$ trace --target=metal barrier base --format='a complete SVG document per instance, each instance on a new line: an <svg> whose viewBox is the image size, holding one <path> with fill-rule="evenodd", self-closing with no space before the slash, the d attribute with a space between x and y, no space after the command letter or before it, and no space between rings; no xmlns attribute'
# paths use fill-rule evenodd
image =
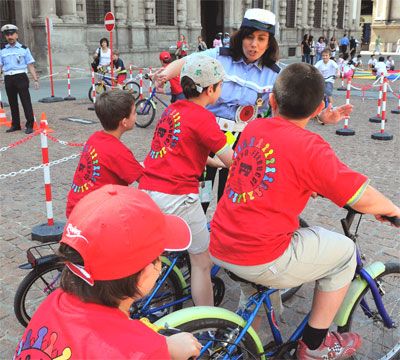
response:
<svg viewBox="0 0 400 360"><path fill-rule="evenodd" d="M348 129L343 128L341 129L337 129L336 132L337 135L346 136L351 136L355 135L355 131L352 129L346 128Z"/></svg>
<svg viewBox="0 0 400 360"><path fill-rule="evenodd" d="M390 134L385 132L383 133L382 133L378 132L380 133L375 133L371 135L371 138L375 140L381 140L386 141L391 140L393 139L393 135Z"/></svg>
<svg viewBox="0 0 400 360"><path fill-rule="evenodd" d="M65 222L63 222L55 221L53 226L50 226L46 223L35 226L32 229L31 238L35 241L39 241L43 243L49 242L60 241L62 236L65 225Z"/></svg>

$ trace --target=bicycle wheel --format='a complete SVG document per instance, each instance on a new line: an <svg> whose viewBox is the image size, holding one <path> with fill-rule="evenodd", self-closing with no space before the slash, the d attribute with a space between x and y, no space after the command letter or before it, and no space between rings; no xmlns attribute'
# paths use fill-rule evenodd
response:
<svg viewBox="0 0 400 360"><path fill-rule="evenodd" d="M129 81L123 86L123 90L128 92L131 93L134 98L135 101L139 98L140 94L140 87L138 83L134 81Z"/></svg>
<svg viewBox="0 0 400 360"><path fill-rule="evenodd" d="M207 350L205 354L197 359L222 359L229 345L234 342L237 336L242 329L238 324L228 320L216 318L205 318L203 319L198 319L179 325L179 329L184 332L189 332L193 334L204 347L207 343ZM256 343L250 335L247 332L246 334L232 355L236 359L259 359Z"/></svg>
<svg viewBox="0 0 400 360"><path fill-rule="evenodd" d="M59 287L62 269L65 267L62 263L51 262L37 266L29 272L20 284L16 292L14 300L14 312L19 322L26 327L35 311L47 296Z"/></svg>
<svg viewBox="0 0 400 360"><path fill-rule="evenodd" d="M136 126L137 126L141 128L145 128L149 126L153 121L155 117L156 111L156 109L154 105L147 99L141 99L143 100L139 100L136 104L136 115L137 113L136 122Z"/></svg>
<svg viewBox="0 0 400 360"><path fill-rule="evenodd" d="M101 94L106 91L106 88L103 83L99 82L95 84L96 96L96 97L100 95ZM91 102L93 102L93 92L92 87L90 87L88 92L88 96Z"/></svg>
<svg viewBox="0 0 400 360"><path fill-rule="evenodd" d="M375 307L375 303L369 287L363 291L355 303L352 309L347 323L343 326L338 328L338 332L347 332L352 331L358 333L362 338L362 345L353 359L373 360L382 359L400 359L400 301L399 297L400 279L400 263L386 263L384 272L375 279L380 290L385 308L388 313L397 326L393 328L389 329L385 327L378 311ZM372 317L368 317L364 313L360 302L364 298L372 313Z"/></svg>
<svg viewBox="0 0 400 360"><path fill-rule="evenodd" d="M131 318L149 317L153 321L166 315L182 308L183 302L176 303L162 310L154 311L154 309L173 302L183 297L183 290L177 274L172 270L160 288L151 301L148 308L143 309L143 307L149 297L149 295L133 303L130 310ZM164 265L162 273L165 271L166 267ZM152 295L153 291L149 294Z"/></svg>

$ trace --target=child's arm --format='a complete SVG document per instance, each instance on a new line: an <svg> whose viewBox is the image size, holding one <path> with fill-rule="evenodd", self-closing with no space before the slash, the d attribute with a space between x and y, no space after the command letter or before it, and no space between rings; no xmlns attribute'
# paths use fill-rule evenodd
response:
<svg viewBox="0 0 400 360"><path fill-rule="evenodd" d="M222 168L226 168L225 164L221 161L218 157L212 158L209 156L208 156L206 165L211 167Z"/></svg>
<svg viewBox="0 0 400 360"><path fill-rule="evenodd" d="M200 353L202 346L192 334L184 332L176 334L166 337L168 350L172 360L186 360L190 358L196 358Z"/></svg>
<svg viewBox="0 0 400 360"><path fill-rule="evenodd" d="M368 185L366 189L358 201L350 205L354 209L360 212L374 215L376 219L382 222L387 221L381 217L383 215L391 217L394 216L400 217L400 210L392 201L387 198L381 193L370 185Z"/></svg>
<svg viewBox="0 0 400 360"><path fill-rule="evenodd" d="M155 83L157 88L158 89L163 87L164 83L173 78L179 75L183 66L185 62L185 58L181 58L183 59L176 60L171 63L166 67L160 69L152 74Z"/></svg>

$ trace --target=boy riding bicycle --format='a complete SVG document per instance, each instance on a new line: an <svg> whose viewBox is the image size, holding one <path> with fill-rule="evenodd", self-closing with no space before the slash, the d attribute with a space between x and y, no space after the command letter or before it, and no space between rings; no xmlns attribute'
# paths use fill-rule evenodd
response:
<svg viewBox="0 0 400 360"><path fill-rule="evenodd" d="M270 101L274 117L270 119L257 119L250 123L243 132L235 153L224 195L219 202L211 226L210 253L214 262L244 279L255 283L280 289L295 287L307 282L316 281L316 285L311 314L297 349L297 358L302 360L317 359L344 359L352 356L361 345L361 338L355 333L340 334L328 331L333 319L343 300L354 274L356 263L355 244L343 235L319 227L299 228L298 218L313 193L319 193L341 207L347 204L358 211L375 215L378 220L384 221L380 215L400 216L400 209L368 184L367 177L350 169L339 160L329 145L320 136L304 129L311 118L317 115L323 110L324 79L313 65L298 63L289 66L282 71L274 86ZM341 120L338 113L335 120Z"/></svg>
<svg viewBox="0 0 400 360"><path fill-rule="evenodd" d="M321 73L324 78L325 82L325 89L324 93L328 98L328 103L332 106L332 99L333 85L335 81L335 78L339 76L339 68L336 62L330 59L330 50L326 49L322 51L322 60L320 60L314 65Z"/></svg>
<svg viewBox="0 0 400 360"><path fill-rule="evenodd" d="M204 172L206 164L216 167L225 166L229 167L232 161L232 151L227 143L227 139L215 121L215 116L204 107L216 102L220 95L222 82L225 73L221 64L216 60L206 56L199 55L184 64L181 74L181 84L187 100L178 100L165 109L156 127L151 145L151 149L144 162L145 168L143 175L140 181L139 188L147 191L165 213L180 215L186 220L192 231L193 239L189 252L191 268L191 290L195 305L213 305L213 293L210 272L212 265L208 252L209 240L209 232L207 226L207 219L202 209L199 194L199 179ZM213 159L208 156L211 152L217 154L217 160Z"/></svg>
<svg viewBox="0 0 400 360"><path fill-rule="evenodd" d="M107 185L91 193L81 200L71 213L60 243L59 254L66 266L61 275L60 288L49 295L34 314L16 349L15 359L155 359L177 359L182 360L198 356L201 346L191 333L182 333L166 337L157 333L140 321L130 319L130 305L150 292L161 272L161 262L159 257L164 250L173 251L182 251L190 245L191 235L187 224L177 216L164 215L148 195L139 190L117 185Z"/></svg>

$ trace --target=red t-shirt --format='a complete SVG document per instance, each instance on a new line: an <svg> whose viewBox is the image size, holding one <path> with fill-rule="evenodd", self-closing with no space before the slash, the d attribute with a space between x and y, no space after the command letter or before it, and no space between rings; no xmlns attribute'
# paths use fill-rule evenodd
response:
<svg viewBox="0 0 400 360"><path fill-rule="evenodd" d="M365 176L352 170L340 161L330 146L322 137L281 118L256 119L246 127L235 150L233 166L231 166L224 193L218 204L211 226L211 235L210 252L214 257L229 263L245 266L258 265L270 262L282 255L289 245L293 232L299 228L298 217L306 205L313 191L319 193L341 207L345 205L368 180Z"/></svg>
<svg viewBox="0 0 400 360"><path fill-rule="evenodd" d="M180 83L180 75L175 76L177 77L172 78L169 80L170 84L171 94L176 95L177 95L183 92L183 90ZM162 67L167 67L168 65L169 64L165 65Z"/></svg>
<svg viewBox="0 0 400 360"><path fill-rule="evenodd" d="M102 131L98 131L91 135L84 146L78 166L75 172L73 182L68 195L66 213L67 218L78 201L90 192L107 184L128 185L138 180L141 176L144 168L138 163L133 154L120 140L113 136Z"/></svg>
<svg viewBox="0 0 400 360"><path fill-rule="evenodd" d="M151 190L169 194L179 195L193 193L198 193L199 179L204 170L209 152L217 153L227 145L226 137L217 124L214 115L203 107L187 100L179 100L165 109L156 127L151 145L151 149L144 162L145 168L139 185L139 189Z"/></svg>
<svg viewBox="0 0 400 360"><path fill-rule="evenodd" d="M185 41L177 41L176 45L178 49L179 48L182 48L180 56L186 56L187 54L187 50L186 52L187 46L187 42Z"/></svg>
<svg viewBox="0 0 400 360"><path fill-rule="evenodd" d="M27 327L16 349L15 360L29 359L114 359L170 359L165 337L157 333L139 321L130 319L119 309L96 304L83 302L77 297L58 289L47 297L37 310Z"/></svg>

